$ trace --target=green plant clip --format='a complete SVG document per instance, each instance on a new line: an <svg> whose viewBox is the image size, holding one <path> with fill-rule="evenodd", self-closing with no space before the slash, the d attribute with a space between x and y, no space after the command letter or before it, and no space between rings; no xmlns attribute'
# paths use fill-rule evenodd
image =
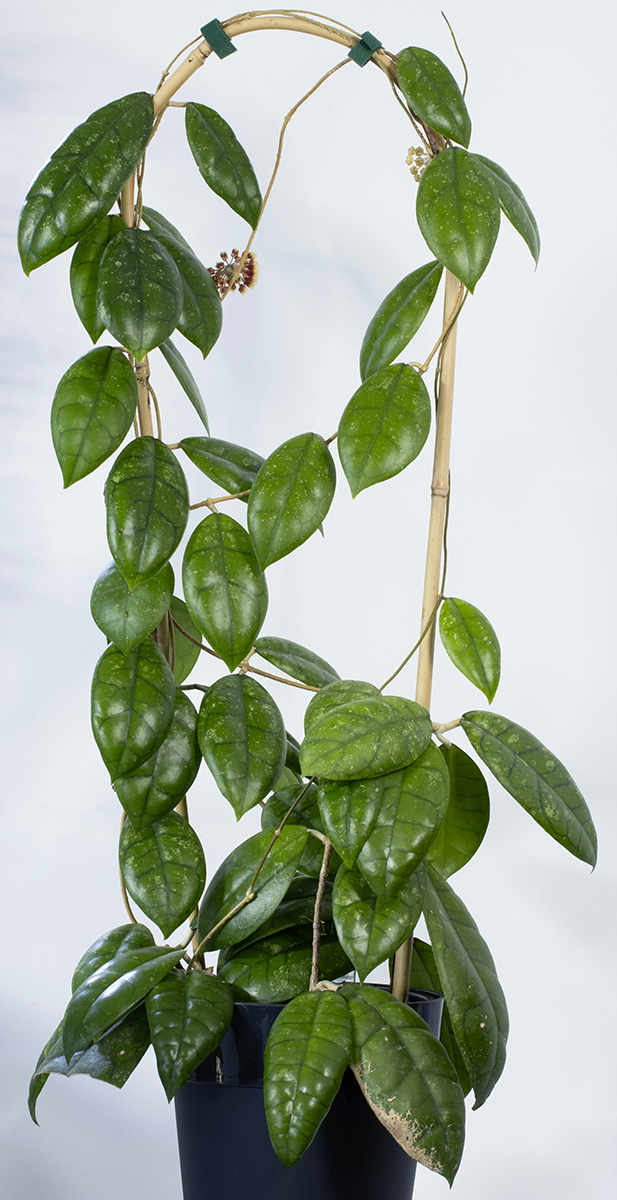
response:
<svg viewBox="0 0 617 1200"><path fill-rule="evenodd" d="M369 61L375 52L381 48L383 44L373 35L369 31L365 31L359 41L353 46L349 52L348 57L358 65L363 68Z"/></svg>
<svg viewBox="0 0 617 1200"><path fill-rule="evenodd" d="M237 48L232 42L226 33L218 19L214 19L202 27L200 31L213 52L221 59L222 59L235 52Z"/></svg>

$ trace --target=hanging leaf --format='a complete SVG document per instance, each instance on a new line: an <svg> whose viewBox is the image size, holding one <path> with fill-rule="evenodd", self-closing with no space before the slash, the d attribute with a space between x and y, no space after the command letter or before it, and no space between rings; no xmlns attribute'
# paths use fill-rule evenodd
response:
<svg viewBox="0 0 617 1200"><path fill-rule="evenodd" d="M412 933L421 915L425 878L416 874L407 879L394 897L388 900L377 897L358 870L343 867L339 871L334 882L333 913L336 927L341 944L351 960L362 982L370 972L393 955Z"/></svg>
<svg viewBox="0 0 617 1200"><path fill-rule="evenodd" d="M354 498L364 489L397 475L416 458L425 444L430 429L431 415L431 404L425 384L416 370L402 363L384 368L373 375L355 392L344 411L339 425L338 447L342 465Z"/></svg>
<svg viewBox="0 0 617 1200"><path fill-rule="evenodd" d="M426 749L432 735L432 725L427 712L418 703L399 697L374 696L344 704L334 709L310 726L302 746L301 761L303 774L309 776L316 775L338 780L373 778L409 765Z"/></svg>
<svg viewBox="0 0 617 1200"><path fill-rule="evenodd" d="M443 270L442 263L431 261L406 276L386 297L370 322L364 337L360 354L360 374L363 382L370 376L390 365L407 346L423 323L434 300Z"/></svg>
<svg viewBox="0 0 617 1200"><path fill-rule="evenodd" d="M325 834L318 803L318 792L315 784L306 785L303 779L293 775L288 769L284 769L276 785L276 789L268 799L262 810L261 817L261 829L276 829L286 817L287 824L297 824ZM297 868L306 875L315 879L319 877L323 861L324 846L320 839L310 835ZM330 858L328 878L333 880L341 864L340 856L333 849ZM305 792L302 798L295 803L301 792ZM290 807L295 804L293 810L287 817Z"/></svg>
<svg viewBox="0 0 617 1200"><path fill-rule="evenodd" d="M472 292L488 264L499 232L500 212L497 190L492 176L474 156L461 149L451 148L443 151L429 163L422 176L417 195L417 217L420 230L433 254L447 268Z"/></svg>
<svg viewBox="0 0 617 1200"><path fill-rule="evenodd" d="M154 939L149 929L144 925L130 923L115 928L98 938L86 951L78 963L74 971L70 989L74 993L95 971L118 955L137 949L141 949L154 946Z"/></svg>
<svg viewBox="0 0 617 1200"><path fill-rule="evenodd" d="M441 993L441 984L431 946L414 936L410 978L410 988L437 992ZM472 1085L462 1056L455 1038L447 1006L444 1002L440 1034L440 1039L457 1073L464 1097L470 1092Z"/></svg>
<svg viewBox="0 0 617 1200"><path fill-rule="evenodd" d="M153 123L153 104L151 95L141 91L119 99L94 112L84 123L76 128L53 154L29 190L20 218L18 244L23 268L26 274L69 248L93 228L108 211L137 166L149 140Z"/></svg>
<svg viewBox="0 0 617 1200"><path fill-rule="evenodd" d="M97 294L101 259L107 246L114 236L125 228L125 224L120 216L113 215L106 217L78 242L72 257L70 271L70 285L74 305L80 320L94 343L98 340L105 328L97 304Z"/></svg>
<svg viewBox="0 0 617 1200"><path fill-rule="evenodd" d="M468 910L446 882L433 867L429 867L423 909L440 980L457 1042L474 1089L476 1100L474 1108L480 1107L488 1097L502 1073L505 1062L508 1018L505 1000L490 952Z"/></svg>
<svg viewBox="0 0 617 1200"><path fill-rule="evenodd" d="M461 673L484 693L490 704L493 699L499 683L501 664L501 652L496 633L488 620L477 608L465 601L453 598L446 598L441 607L439 619L439 629L441 640L451 660Z"/></svg>
<svg viewBox="0 0 617 1200"><path fill-rule="evenodd" d="M540 239L538 227L534 216L520 188L498 164L481 155L473 155L489 172L495 184L501 209L527 245L536 263L538 262L540 250Z"/></svg>
<svg viewBox="0 0 617 1200"><path fill-rule="evenodd" d="M458 747L454 745L447 747L443 745L438 748L448 768L450 786L448 804L444 819L426 855L426 861L432 864L445 879L462 868L476 853L484 837L489 822L490 806L488 789L483 775L473 760Z"/></svg>
<svg viewBox="0 0 617 1200"><path fill-rule="evenodd" d="M144 912L161 930L166 939L177 929L196 907L203 891L206 875L205 859L200 841L189 823L176 812L169 813L138 832L128 818L123 825L119 849L121 873L129 894Z"/></svg>
<svg viewBox="0 0 617 1200"><path fill-rule="evenodd" d="M594 867L597 859L597 836L589 810L581 793L564 766L533 734L496 713L475 711L463 714L461 725L478 755L501 784L549 835L575 856Z"/></svg>
<svg viewBox="0 0 617 1200"><path fill-rule="evenodd" d="M105 250L100 265L97 304L106 329L141 362L146 354L167 339L177 326L182 313L183 299L182 279L172 256L152 234L140 229L127 227L113 238Z"/></svg>
<svg viewBox="0 0 617 1200"><path fill-rule="evenodd" d="M462 1155L465 1121L464 1098L454 1069L443 1047L430 1031L424 1021L411 1009L388 994L368 985L345 984L338 993L349 1003L353 1022L353 1071L367 1100L375 1114L409 1156L442 1175L452 1184Z"/></svg>
<svg viewBox="0 0 617 1200"><path fill-rule="evenodd" d="M300 744L294 736L287 730L286 732L287 742L286 767L300 775L300 765L299 758Z"/></svg>
<svg viewBox="0 0 617 1200"><path fill-rule="evenodd" d="M349 702L379 695L377 687L365 681L347 680L338 680L331 684L324 686L311 700L305 712L304 725L306 734L321 719L336 708Z"/></svg>
<svg viewBox="0 0 617 1200"><path fill-rule="evenodd" d="M193 621L183 600L175 596L171 600L170 610L172 618L177 622L181 629L174 625L174 663L173 672L176 683L181 684L190 674L200 657L201 653L200 648L181 633L182 629L200 644L202 643L202 634Z"/></svg>
<svg viewBox="0 0 617 1200"><path fill-rule="evenodd" d="M207 357L219 337L222 326L222 306L218 290L211 275L171 223L151 208L143 207L142 216L159 243L171 256L180 274L183 291L182 311L177 326L178 330Z"/></svg>
<svg viewBox="0 0 617 1200"><path fill-rule="evenodd" d="M257 225L262 203L260 189L249 159L227 122L212 109L200 104L190 103L186 107L186 133L190 148L200 173L210 188L254 229Z"/></svg>
<svg viewBox="0 0 617 1200"><path fill-rule="evenodd" d="M119 800L136 833L145 830L176 807L195 781L201 761L197 739L197 713L192 703L180 690L176 689L175 707L171 724L163 742L157 751L134 771L116 780L114 787Z"/></svg>
<svg viewBox="0 0 617 1200"><path fill-rule="evenodd" d="M97 745L113 781L136 768L153 754L163 742L171 723L176 691L172 673L163 655L152 639L148 638L127 655L113 645L109 646L96 665L92 686L92 728Z"/></svg>
<svg viewBox="0 0 617 1200"><path fill-rule="evenodd" d="M201 705L198 727L199 746L219 788L232 806L238 819L263 799L274 785L284 766L286 747L285 727L280 711L267 691L256 681L244 675L231 675L218 680L211 686Z"/></svg>
<svg viewBox="0 0 617 1200"><path fill-rule="evenodd" d="M304 828L286 825L270 849L273 835L268 831L260 832L236 848L221 865L206 890L199 913L198 936L200 941L209 934L230 911L245 899L247 891L264 856L268 852L254 884L254 897L221 927L207 942L206 949L210 951L239 942L256 930L274 911L283 898L294 876L308 835Z"/></svg>
<svg viewBox="0 0 617 1200"><path fill-rule="evenodd" d="M264 1060L264 1098L267 1122L274 1150L285 1166L292 1168L311 1143L337 1094L350 1058L352 1039L351 1015L348 1005L337 993L312 991L297 997L279 1014L269 1034Z"/></svg>
<svg viewBox="0 0 617 1200"><path fill-rule="evenodd" d="M187 483L176 457L164 443L153 437L143 436L128 444L115 461L107 481L106 490L108 543L114 559L131 590L139 583L158 573L178 546L188 521L189 499Z"/></svg>
<svg viewBox="0 0 617 1200"><path fill-rule="evenodd" d="M125 654L129 653L150 633L159 625L170 605L173 592L174 580L173 569L166 563L157 574L139 584L131 591L116 565L112 562L99 576L93 588L91 599L91 613L96 624L109 639Z"/></svg>
<svg viewBox="0 0 617 1200"><path fill-rule="evenodd" d="M375 825L358 855L356 865L374 891L385 900L393 898L422 862L445 816L448 801L449 779L447 767L436 746L431 742L421 756L404 770L384 777L381 804Z"/></svg>
<svg viewBox="0 0 617 1200"><path fill-rule="evenodd" d="M329 510L335 492L336 474L332 457L323 438L313 433L306 433L290 439L273 452L260 469L250 492L248 507L248 522L250 535L262 569L284 557L308 539L319 527Z"/></svg>
<svg viewBox="0 0 617 1200"><path fill-rule="evenodd" d="M262 637L256 641L255 648L262 658L291 677L311 686L320 688L340 679L339 675L327 662L312 651L290 640L273 637Z"/></svg>
<svg viewBox="0 0 617 1200"><path fill-rule="evenodd" d="M233 1017L233 999L231 989L223 980L209 973L193 970L186 971L175 968L151 990L146 998L146 1008L159 1074L169 1101L188 1080L194 1069L218 1046Z"/></svg>
<svg viewBox="0 0 617 1200"><path fill-rule="evenodd" d="M385 777L374 779L337 782L322 779L319 789L319 807L325 831L348 869L353 867L359 852L375 825L381 805Z"/></svg>
<svg viewBox="0 0 617 1200"><path fill-rule="evenodd" d="M38 1095L50 1073L71 1077L83 1075L108 1083L118 1088L122 1088L144 1055L150 1044L150 1033L144 1005L140 1004L137 1008L130 1012L111 1030L99 1038L94 1045L73 1054L68 1063L64 1053L61 1026L53 1043L48 1044L47 1053L41 1060L31 1082L31 1091Z"/></svg>
<svg viewBox="0 0 617 1200"><path fill-rule="evenodd" d="M183 566L183 588L188 609L193 619L212 647L221 657L231 672L239 665L253 646L266 615L268 602L267 584L256 558L250 538L242 526L225 514L216 513L205 518L193 532L185 550Z"/></svg>
<svg viewBox="0 0 617 1200"><path fill-rule="evenodd" d="M259 455L243 447L214 438L195 437L182 439L180 446L196 467L221 488L231 494L246 491L250 489L259 470L265 460ZM243 496L243 502L248 503L248 497Z"/></svg>
<svg viewBox="0 0 617 1200"><path fill-rule="evenodd" d="M312 927L307 923L257 941L236 953L218 969L218 974L232 986L235 999L264 1004L285 1002L307 990L310 982L312 955ZM353 968L338 939L332 931L322 935L320 942L319 979L335 980L349 973Z"/></svg>
<svg viewBox="0 0 617 1200"><path fill-rule="evenodd" d="M432 129L468 148L471 134L471 120L462 94L452 74L442 61L430 51L419 47L408 47L399 54L397 62L397 73L399 84L404 96L413 112Z"/></svg>
<svg viewBox="0 0 617 1200"><path fill-rule="evenodd" d="M209 433L209 424L204 402L195 379L185 360L170 338L161 343L158 348L190 401L207 431Z"/></svg>
<svg viewBox="0 0 617 1200"><path fill-rule="evenodd" d="M132 424L137 404L137 386L133 370L121 350L110 347L102 347L89 352L70 367L60 381L55 393L51 411L51 426L54 448L62 471L65 488L90 474L120 446Z"/></svg>

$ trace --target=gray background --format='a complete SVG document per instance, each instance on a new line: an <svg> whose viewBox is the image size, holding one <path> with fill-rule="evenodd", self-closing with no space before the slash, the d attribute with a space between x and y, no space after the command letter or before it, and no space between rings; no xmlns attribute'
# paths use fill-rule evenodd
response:
<svg viewBox="0 0 617 1200"><path fill-rule="evenodd" d="M447 11L468 62L474 149L498 160L523 187L540 223L544 247L537 273L523 243L505 223L492 263L460 320L448 590L486 611L503 643L503 678L494 707L536 732L565 761L589 800L602 842L596 874L558 848L495 784L492 827L476 860L454 881L493 951L513 1019L509 1062L491 1101L470 1116L466 1154L453 1191L458 1200L610 1200L614 1195L614 793L611 737L614 693L614 385L611 379L615 253L613 118L614 17L601 0L563 8L543 0L498 6L491 0L449 0ZM2 384L3 516L0 525L4 659L2 1071L3 1199L102 1200L112 1195L180 1200L174 1124L149 1054L122 1092L86 1079L50 1079L39 1103L40 1130L29 1123L24 1100L32 1064L64 1009L72 966L95 937L124 920L115 865L119 812L89 730L88 697L92 668L105 643L88 614L91 584L107 562L102 495L106 467L64 493L48 430L48 410L59 377L90 345L70 304L67 254L25 280L16 261L14 231L23 194L49 154L88 113L127 91L154 89L164 64L215 14L190 3L108 1L103 9L60 0L54 6L28 0L4 19L4 123ZM224 335L206 363L185 344L210 412L212 433L267 453L290 436L311 428L328 437L359 381L357 355L366 324L389 288L430 257L414 225L415 189L404 160L414 136L378 70L348 65L305 106L291 124L281 173L256 246L262 275L255 292L226 300ZM264 632L299 640L331 660L342 675L383 681L416 639L427 519L429 448L405 474L351 501L343 475L325 532L269 571L271 606ZM181 94L219 109L244 143L265 186L284 113L342 54L319 39L263 32L238 40L239 54L207 64ZM176 111L168 114L149 154L145 201L166 212L207 264L246 238L246 227L199 180ZM431 48L460 71L438 4L339 0L333 14L362 31L368 27L393 51L413 43ZM240 828L203 769L190 806L212 872L234 843L257 827L253 812ZM153 354L154 384L163 403L165 440L200 433L198 420L157 354ZM433 715L444 722L485 701L438 653ZM273 684L292 731L301 732L302 694ZM423 358L439 328L437 306L408 355ZM417 1200L447 1195L446 1182L421 1170ZM409 667L400 679L400 692L412 696L416 673ZM208 484L190 473L193 499L208 495ZM216 675L207 662L194 677L210 682Z"/></svg>

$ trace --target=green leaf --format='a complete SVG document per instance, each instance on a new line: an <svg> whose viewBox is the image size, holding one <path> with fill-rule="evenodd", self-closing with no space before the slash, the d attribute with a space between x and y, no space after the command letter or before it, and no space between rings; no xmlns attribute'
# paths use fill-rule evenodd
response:
<svg viewBox="0 0 617 1200"><path fill-rule="evenodd" d="M461 149L452 148L442 151L429 163L422 176L417 195L417 217L420 230L433 254L447 268L472 292L488 264L499 232L500 212L497 190L492 176L474 156Z"/></svg>
<svg viewBox="0 0 617 1200"><path fill-rule="evenodd" d="M414 936L410 980L410 988L441 992L441 983L431 946ZM462 1056L455 1038L447 1006L444 1001L441 1025L440 1040L456 1070L464 1096L470 1092L472 1085Z"/></svg>
<svg viewBox="0 0 617 1200"><path fill-rule="evenodd" d="M184 953L182 949L170 950L166 947L149 947L121 953L103 965L74 992L65 1014L63 1028L63 1050L68 1064L72 1055L87 1048L139 1003L157 982L177 964Z"/></svg>
<svg viewBox="0 0 617 1200"><path fill-rule="evenodd" d="M311 1143L337 1094L350 1058L352 1039L351 1015L348 1005L337 993L312 991L297 997L279 1014L268 1037L264 1066L264 1099L269 1132L275 1152L285 1166L292 1168Z"/></svg>
<svg viewBox="0 0 617 1200"><path fill-rule="evenodd" d="M198 103L188 103L186 107L186 133L190 148L200 173L210 188L254 229L257 225L262 203L260 189L249 159L227 122L212 109Z"/></svg>
<svg viewBox="0 0 617 1200"><path fill-rule="evenodd" d="M508 1018L505 1000L490 952L469 912L447 883L433 867L429 867L423 910L443 991L457 1042L474 1089L476 1100L474 1108L480 1107L488 1097L502 1073L505 1062Z"/></svg>
<svg viewBox="0 0 617 1200"><path fill-rule="evenodd" d="M372 778L389 773L410 764L425 750L432 736L432 725L426 710L415 702L399 697L371 696L337 706L310 725L303 743L301 757L303 774L309 776L316 775L338 780Z"/></svg>
<svg viewBox="0 0 617 1200"><path fill-rule="evenodd" d="M90 474L119 447L131 427L137 406L137 386L133 370L121 350L109 346L90 351L70 367L60 381L55 393L51 411L51 426L54 448L62 471L65 488Z"/></svg>
<svg viewBox="0 0 617 1200"><path fill-rule="evenodd" d="M445 816L448 801L449 779L447 767L436 746L431 742L421 756L411 765L384 778L381 804L376 824L359 853L356 864L373 890L385 900L394 897L423 860Z"/></svg>
<svg viewBox="0 0 617 1200"><path fill-rule="evenodd" d="M108 542L114 559L131 590L140 582L158 573L174 552L182 537L188 520L189 498L186 480L175 455L162 441L149 436L143 436L128 444L115 461L107 481L106 490Z"/></svg>
<svg viewBox="0 0 617 1200"><path fill-rule="evenodd" d="M72 976L71 989L73 993L97 970L118 955L126 953L132 950L154 947L154 939L150 930L144 925L130 923L115 928L98 938L86 951L78 963Z"/></svg>
<svg viewBox="0 0 617 1200"><path fill-rule="evenodd" d="M146 1008L159 1074L169 1101L187 1081L194 1069L218 1046L233 1017L233 999L230 987L216 976L200 971L174 969L150 991L146 999Z"/></svg>
<svg viewBox="0 0 617 1200"><path fill-rule="evenodd" d="M176 328L201 351L204 359L209 354L219 337L222 326L222 306L218 290L211 275L173 225L153 209L144 206L142 213L143 217L158 241L172 257L181 277L183 292L182 311Z"/></svg>
<svg viewBox="0 0 617 1200"><path fill-rule="evenodd" d="M197 725L197 713L193 705L183 692L177 689L173 718L165 739L155 754L134 771L116 780L114 787L119 800L135 831L144 830L176 807L195 781L201 761L196 733Z"/></svg>
<svg viewBox="0 0 617 1200"><path fill-rule="evenodd" d="M41 1072L40 1067L61 1037L62 1031L62 1021L45 1045L39 1056L29 1084L28 1099L28 1109L32 1121L38 1125L36 1109L38 1098L46 1083L50 1072Z"/></svg>
<svg viewBox="0 0 617 1200"><path fill-rule="evenodd" d="M283 898L295 874L308 835L304 828L286 825L268 853L254 885L255 898L249 902L224 924L220 930L208 940L206 947L209 952L241 941L261 925L274 911ZM236 848L220 866L207 889L200 908L198 928L198 937L200 941L236 906L243 901L257 869L272 842L272 834L267 830L253 836Z"/></svg>
<svg viewBox="0 0 617 1200"><path fill-rule="evenodd" d="M343 412L338 430L338 446L341 462L354 498L364 489L394 476L403 470L418 456L428 437L431 420L431 404L425 384L416 370L404 364L397 364L384 368L371 376L354 394Z"/></svg>
<svg viewBox="0 0 617 1200"><path fill-rule="evenodd" d="M385 777L374 779L337 782L329 780L321 780L319 790L319 807L325 831L348 869L353 866L358 854L375 825L381 805Z"/></svg>
<svg viewBox="0 0 617 1200"><path fill-rule="evenodd" d="M97 745L113 781L138 767L153 755L164 740L172 720L176 690L171 670L161 652L152 639L148 638L127 655L113 645L109 646L96 665L92 686L92 728Z"/></svg>
<svg viewBox="0 0 617 1200"><path fill-rule="evenodd" d="M113 238L105 250L100 265L97 304L106 329L141 362L147 353L164 342L177 327L182 314L183 298L182 279L172 256L152 234L138 228L126 228Z"/></svg>
<svg viewBox="0 0 617 1200"><path fill-rule="evenodd" d="M312 933L312 927L318 883L318 879L298 874L291 884L283 900L268 919L252 934L241 942L220 951L217 963L217 972L233 957L243 951L249 946L290 929ZM332 916L332 884L327 880L321 904L321 918L325 933L333 933Z"/></svg>
<svg viewBox="0 0 617 1200"><path fill-rule="evenodd" d="M388 994L368 985L345 985L339 992L348 1002L352 1013L354 1040L353 1053L354 1073L373 1112L410 1157L443 1176L452 1184L463 1150L465 1118L464 1098L454 1069L443 1047L430 1031L424 1021L411 1009Z"/></svg>
<svg viewBox="0 0 617 1200"><path fill-rule="evenodd" d="M446 597L440 610L439 629L441 640L450 658L459 671L482 692L491 704L498 686L501 666L501 652L496 633L489 621L477 608L465 601Z"/></svg>
<svg viewBox="0 0 617 1200"><path fill-rule="evenodd" d="M462 868L476 853L484 837L489 822L490 806L488 789L483 775L473 760L458 747L454 745L447 747L443 745L438 747L448 769L450 784L449 797L445 817L426 855L426 859L445 879Z"/></svg>
<svg viewBox="0 0 617 1200"><path fill-rule="evenodd" d="M301 792L305 793L296 805L287 819L288 824L296 824L325 833L317 800L318 796L316 784L305 785L303 780L284 769L273 793L268 799L262 810L261 819L262 829L273 829L278 827ZM324 848L320 839L309 836L299 864L299 871L313 878L318 878L322 867ZM330 859L328 878L333 879L341 864L340 856L333 850Z"/></svg>
<svg viewBox="0 0 617 1200"><path fill-rule="evenodd" d="M597 836L589 810L581 793L564 766L533 734L496 713L474 711L463 714L461 725L478 755L501 784L549 835L575 856L594 867L597 859Z"/></svg>
<svg viewBox="0 0 617 1200"><path fill-rule="evenodd" d="M276 782L283 768L286 754L286 737L283 719L277 706L267 691L256 681L245 675L231 675L217 680L204 698L199 712L198 735L200 748L220 790L232 806L238 819L263 799Z"/></svg>
<svg viewBox="0 0 617 1200"><path fill-rule="evenodd" d="M261 456L243 447L214 438L193 437L181 439L180 446L195 466L211 480L230 494L250 490L258 471L265 461ZM244 503L248 502L247 497L242 497Z"/></svg>
<svg viewBox="0 0 617 1200"><path fill-rule="evenodd" d="M217 513L205 518L193 532L185 550L183 566L183 585L186 602L191 616L210 644L232 671L240 664L253 646L266 615L268 602L267 584L248 535L241 525L225 514Z"/></svg>
<svg viewBox="0 0 617 1200"><path fill-rule="evenodd" d="M443 270L442 264L433 260L404 277L386 297L370 322L364 337L360 354L360 372L362 381L391 364L411 341L427 316L436 294Z"/></svg>
<svg viewBox="0 0 617 1200"><path fill-rule="evenodd" d="M421 915L424 886L424 872L410 876L392 899L387 900L377 897L357 869L348 870L343 865L337 874L334 885L333 914L340 941L363 982L370 972L393 955L412 933Z"/></svg>
<svg viewBox="0 0 617 1200"><path fill-rule="evenodd" d="M290 999L309 988L312 957L312 929L307 923L260 940L238 951L218 969L219 976L225 979L233 988L235 998L260 1003L279 1003ZM319 979L335 980L354 969L334 933L326 933L320 939Z"/></svg>
<svg viewBox="0 0 617 1200"><path fill-rule="evenodd" d="M113 215L106 217L78 242L72 257L70 271L70 285L74 305L80 320L94 343L98 340L105 328L97 303L97 294L101 260L107 246L114 236L125 228L125 224L121 217Z"/></svg>
<svg viewBox="0 0 617 1200"><path fill-rule="evenodd" d="M312 651L290 640L274 637L262 637L256 641L255 648L262 658L290 676L310 686L321 688L340 679L337 672L327 662Z"/></svg>
<svg viewBox="0 0 617 1200"><path fill-rule="evenodd" d="M95 1079L109 1083L118 1088L122 1088L141 1060L150 1044L150 1033L144 1005L140 1004L92 1045L71 1055L69 1063L64 1055L62 1030L38 1069L46 1077L50 1072L66 1076L87 1075Z"/></svg>
<svg viewBox="0 0 617 1200"><path fill-rule="evenodd" d="M285 556L307 540L319 527L329 510L335 492L336 474L333 459L323 438L313 432L297 436L284 443L273 452L261 467L251 488L248 506L248 527L262 570Z"/></svg>
<svg viewBox="0 0 617 1200"><path fill-rule="evenodd" d="M161 343L158 348L196 411L205 428L209 433L209 424L204 402L195 379L185 360L170 338Z"/></svg>
<svg viewBox="0 0 617 1200"><path fill-rule="evenodd" d="M300 763L299 758L300 744L295 737L294 738L287 729L286 734L287 740L286 767L300 775Z"/></svg>
<svg viewBox="0 0 617 1200"><path fill-rule="evenodd" d="M410 107L417 116L435 131L467 148L469 144L471 133L471 120L462 94L452 74L442 61L430 51L419 47L408 47L399 54L397 62L397 74L400 87Z"/></svg>
<svg viewBox="0 0 617 1200"><path fill-rule="evenodd" d="M136 167L146 147L153 125L153 97L143 91L119 99L94 112L83 124L77 127L54 153L29 190L19 221L18 244L23 268L26 274L66 250L92 229L109 210Z"/></svg>
<svg viewBox="0 0 617 1200"><path fill-rule="evenodd" d="M157 574L139 584L131 591L116 565L112 562L99 576L95 583L91 598L91 613L96 624L109 639L125 654L129 653L151 632L159 625L170 605L173 592L174 580L173 569L166 563Z"/></svg>
<svg viewBox="0 0 617 1200"><path fill-rule="evenodd" d="M306 710L304 721L305 733L308 734L310 730L318 721L338 707L352 701L378 696L378 690L376 686L365 681L347 680L338 680L331 684L324 686L311 700Z"/></svg>
<svg viewBox="0 0 617 1200"><path fill-rule="evenodd" d="M540 239L538 227L534 216L520 188L498 164L481 155L473 155L489 172L495 184L501 208L505 215L526 243L536 263L538 262L540 250Z"/></svg>
<svg viewBox="0 0 617 1200"><path fill-rule="evenodd" d="M188 640L175 624L173 628L174 638L174 663L173 672L176 683L181 684L190 674L200 657L201 653L199 646ZM202 640L201 632L194 623L183 600L176 596L172 596L170 608L172 617L184 631L201 644Z"/></svg>
<svg viewBox="0 0 617 1200"><path fill-rule="evenodd" d="M169 813L138 831L127 818L121 832L119 851L121 873L129 894L149 918L160 928L165 938L169 937L195 909L203 892L206 876L205 858L200 841L189 823L175 811Z"/></svg>

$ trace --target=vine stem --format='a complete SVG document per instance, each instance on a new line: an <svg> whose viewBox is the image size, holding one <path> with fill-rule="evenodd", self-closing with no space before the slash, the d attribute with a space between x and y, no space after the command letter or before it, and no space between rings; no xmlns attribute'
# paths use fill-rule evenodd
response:
<svg viewBox="0 0 617 1200"><path fill-rule="evenodd" d="M319 956L321 932L321 908L327 879L332 848L332 844L329 838L324 838L324 851L317 888L313 920L312 955L312 960L309 990L313 991L317 987L319 972Z"/></svg>

